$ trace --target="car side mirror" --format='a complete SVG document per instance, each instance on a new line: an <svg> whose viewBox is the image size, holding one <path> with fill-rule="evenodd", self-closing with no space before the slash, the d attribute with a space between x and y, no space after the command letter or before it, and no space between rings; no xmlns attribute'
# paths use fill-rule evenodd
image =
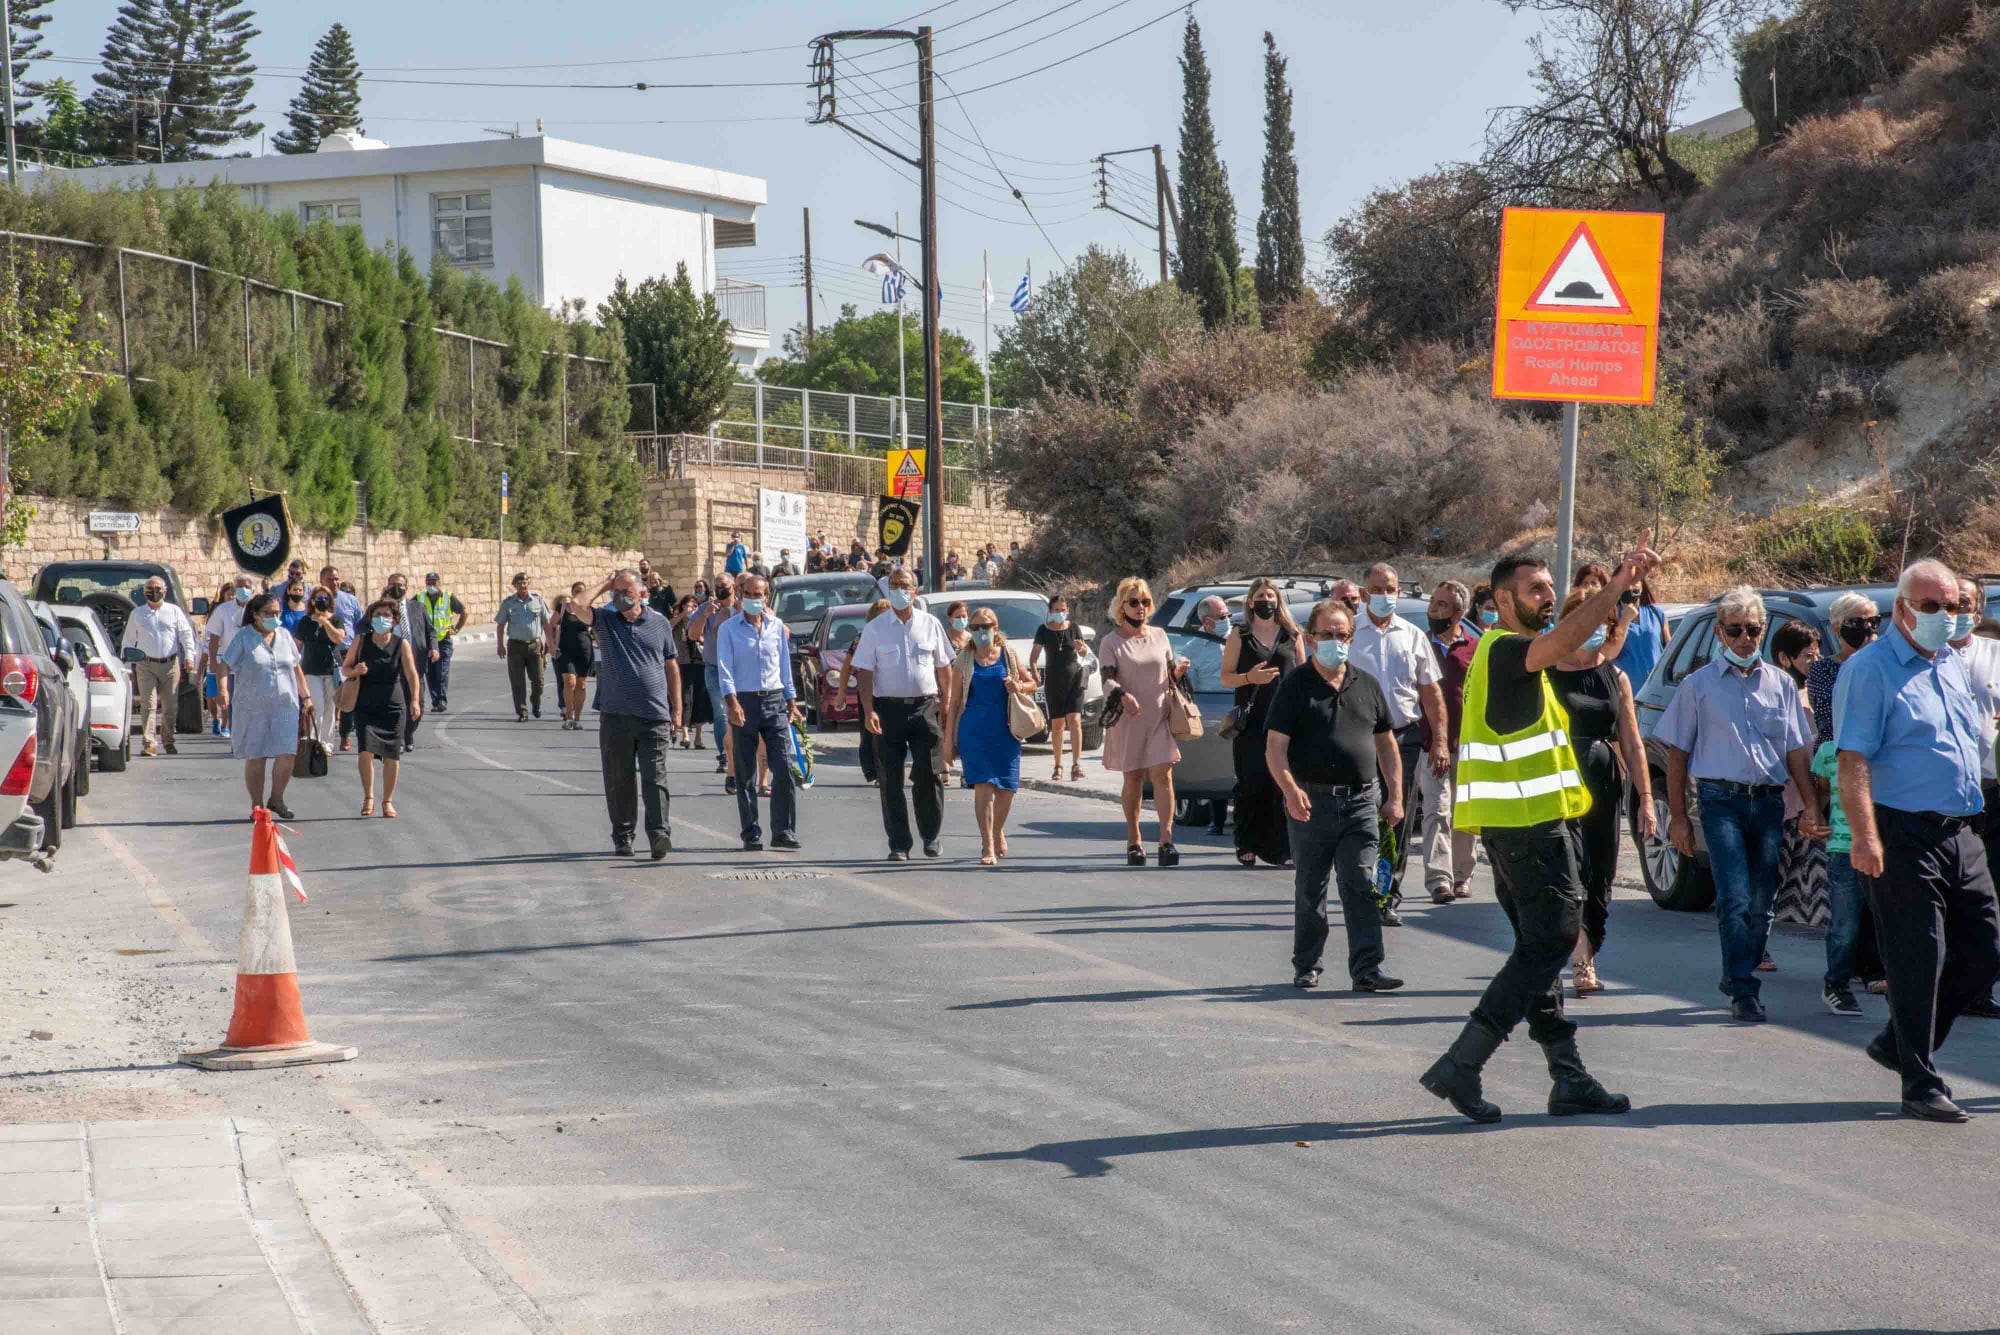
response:
<svg viewBox="0 0 2000 1335"><path fill-rule="evenodd" d="M73 652L77 660L86 666L95 661L95 655L89 645L81 642L75 642Z"/></svg>
<svg viewBox="0 0 2000 1335"><path fill-rule="evenodd" d="M54 651L53 658L59 670L65 674L76 669L76 660L70 652L64 649Z"/></svg>
<svg viewBox="0 0 2000 1335"><path fill-rule="evenodd" d="M211 601L203 597L195 597L191 603L191 610L194 615L206 616L211 610Z"/></svg>
<svg viewBox="0 0 2000 1335"><path fill-rule="evenodd" d="M1093 645L1098 634L1092 626L1082 625L1078 627L1080 635L1086 644Z"/></svg>

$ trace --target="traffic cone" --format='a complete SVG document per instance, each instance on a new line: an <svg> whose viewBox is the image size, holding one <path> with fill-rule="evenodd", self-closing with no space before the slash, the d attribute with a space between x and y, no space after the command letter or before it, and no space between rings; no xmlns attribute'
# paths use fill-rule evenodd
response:
<svg viewBox="0 0 2000 1335"><path fill-rule="evenodd" d="M209 1070L248 1070L352 1060L357 1049L314 1041L309 1037L299 989L285 897L288 884L305 897L267 809L255 808L245 915L240 937L234 1011L223 1045L211 1050L181 1053L180 1062Z"/></svg>

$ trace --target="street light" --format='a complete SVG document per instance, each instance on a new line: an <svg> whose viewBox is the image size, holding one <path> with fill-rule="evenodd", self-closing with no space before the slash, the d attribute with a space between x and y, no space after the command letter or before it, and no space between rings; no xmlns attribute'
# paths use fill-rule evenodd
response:
<svg viewBox="0 0 2000 1335"><path fill-rule="evenodd" d="M906 236L890 226L859 219L854 219L855 225L893 239L908 240L916 244L922 245L921 237Z"/></svg>

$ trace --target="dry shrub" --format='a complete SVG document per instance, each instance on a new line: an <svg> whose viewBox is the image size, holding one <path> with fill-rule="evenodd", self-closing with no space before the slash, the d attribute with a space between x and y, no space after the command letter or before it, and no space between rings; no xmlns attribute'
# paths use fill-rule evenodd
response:
<svg viewBox="0 0 2000 1335"><path fill-rule="evenodd" d="M1899 333L1910 345L1920 347L1939 342L1957 342L1981 333L2000 288L2000 265L1959 265L1935 272L1920 280L1907 299Z"/></svg>
<svg viewBox="0 0 2000 1335"><path fill-rule="evenodd" d="M1667 332L1663 351L1674 380L1687 387L1691 399L1698 410L1720 416L1720 404L1747 379L1773 366L1776 326L1770 308L1760 296L1733 308L1699 313L1692 321L1675 324Z"/></svg>
<svg viewBox="0 0 2000 1335"><path fill-rule="evenodd" d="M1426 543L1434 526L1442 528L1446 550L1485 551L1516 531L1535 499L1555 494L1555 449L1548 429L1508 414L1484 398L1457 389L1442 393L1395 372L1367 372L1348 377L1324 394L1262 394L1241 404L1228 416L1207 421L1172 449L1173 506L1157 520L1164 553L1223 548L1233 568L1283 568L1330 554L1407 550Z"/></svg>
<svg viewBox="0 0 2000 1335"><path fill-rule="evenodd" d="M1793 323L1793 337L1800 347L1827 356L1861 359L1895 326L1902 307L1883 279L1873 276L1857 280L1831 279L1810 283L1798 294L1799 312Z"/></svg>
<svg viewBox="0 0 2000 1335"><path fill-rule="evenodd" d="M1138 416L1148 429L1173 438L1184 436L1203 418L1223 414L1250 395L1262 392L1301 392L1310 385L1307 367L1311 352L1311 340L1281 331L1267 332L1257 328L1229 328L1174 346L1140 370L1136 401Z"/></svg>
<svg viewBox="0 0 2000 1335"><path fill-rule="evenodd" d="M1766 264L1753 228L1743 223L1728 223L1708 229L1689 245L1670 248L1664 260L1663 287L1671 304L1700 311L1736 305L1752 297L1765 280Z"/></svg>

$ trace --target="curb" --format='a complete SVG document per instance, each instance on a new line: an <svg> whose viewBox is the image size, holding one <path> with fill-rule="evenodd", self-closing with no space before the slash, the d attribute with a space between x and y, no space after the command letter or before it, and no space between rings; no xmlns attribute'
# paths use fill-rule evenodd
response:
<svg viewBox="0 0 2000 1335"><path fill-rule="evenodd" d="M1020 788L1062 795L1104 801L1116 804L1121 802L1121 793L1114 791L1109 792L1072 781L1058 781L1024 778L1020 780Z"/></svg>

